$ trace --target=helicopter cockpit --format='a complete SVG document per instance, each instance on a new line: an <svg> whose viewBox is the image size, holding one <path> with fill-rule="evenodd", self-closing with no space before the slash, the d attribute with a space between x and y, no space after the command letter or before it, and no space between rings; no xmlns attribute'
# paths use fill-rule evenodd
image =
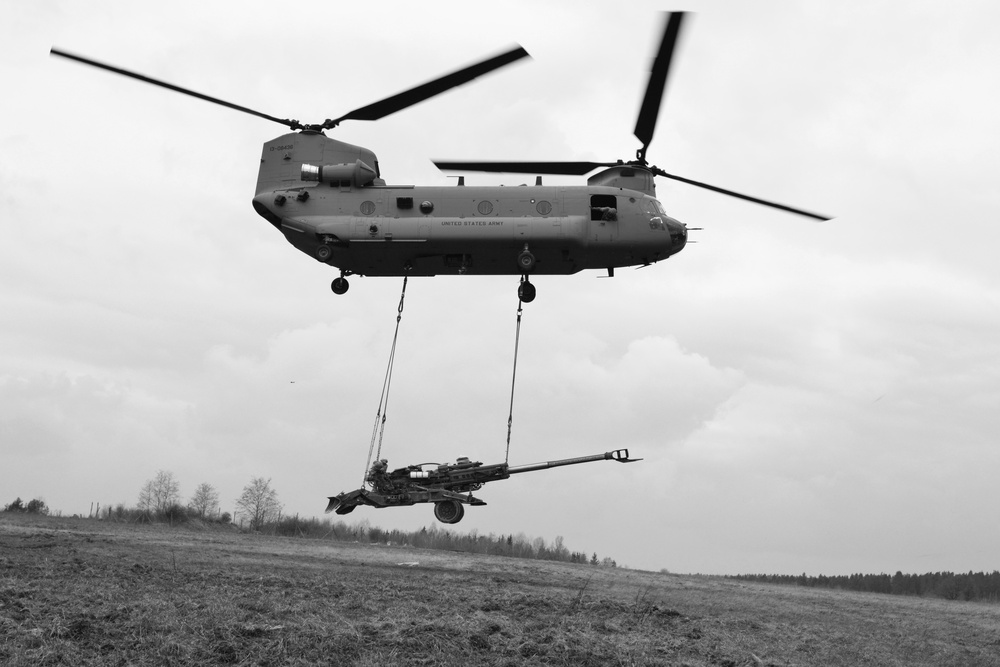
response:
<svg viewBox="0 0 1000 667"><path fill-rule="evenodd" d="M685 224L667 215L660 201L648 196L645 200L645 207L649 217L650 228L656 230L663 230L668 232L671 238L673 245L682 247L686 244L687 236L687 228Z"/></svg>

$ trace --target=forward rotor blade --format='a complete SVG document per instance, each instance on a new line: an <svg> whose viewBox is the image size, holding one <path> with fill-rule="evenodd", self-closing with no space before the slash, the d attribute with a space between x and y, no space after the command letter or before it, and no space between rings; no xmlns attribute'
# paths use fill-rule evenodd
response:
<svg viewBox="0 0 1000 667"><path fill-rule="evenodd" d="M448 161L435 161L434 163L440 170L521 173L563 175L583 175L600 167L613 166L617 163L577 162L470 162Z"/></svg>
<svg viewBox="0 0 1000 667"><path fill-rule="evenodd" d="M281 124L293 129L304 129L302 125L296 120L282 119L219 99L127 70L109 65L53 48L49 54L62 57L128 77L219 105Z"/></svg>
<svg viewBox="0 0 1000 667"><path fill-rule="evenodd" d="M522 58L530 56L522 46L507 52L400 93L375 103L354 110L339 118L325 121L323 127L327 129L335 127L345 120L377 120L463 84Z"/></svg>
<svg viewBox="0 0 1000 667"><path fill-rule="evenodd" d="M667 178L713 191L719 193L788 212L822 221L826 221L832 218L785 205L753 197L694 180L668 173L656 167L652 167L651 170L654 174Z"/></svg>
<svg viewBox="0 0 1000 667"><path fill-rule="evenodd" d="M634 133L643 146L642 152L643 156L646 148L651 143L671 63L672 57L678 38L684 14L683 12L675 12L670 14L665 26L663 38L652 68L644 97L638 117Z"/></svg>

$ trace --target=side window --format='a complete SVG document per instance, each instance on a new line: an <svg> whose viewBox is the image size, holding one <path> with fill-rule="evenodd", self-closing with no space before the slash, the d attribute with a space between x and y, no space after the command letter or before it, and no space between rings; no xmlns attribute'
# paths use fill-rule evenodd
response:
<svg viewBox="0 0 1000 667"><path fill-rule="evenodd" d="M611 221L618 221L616 197L613 195L591 195L591 220L608 222Z"/></svg>

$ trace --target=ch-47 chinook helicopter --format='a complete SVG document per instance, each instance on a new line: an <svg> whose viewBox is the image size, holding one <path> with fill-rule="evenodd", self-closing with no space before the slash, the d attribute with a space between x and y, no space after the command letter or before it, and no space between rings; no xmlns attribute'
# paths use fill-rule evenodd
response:
<svg viewBox="0 0 1000 667"><path fill-rule="evenodd" d="M337 295L348 291L347 276L429 276L441 274L521 275L518 297L528 303L536 297L530 275L573 274L586 269L606 270L612 276L616 267L651 265L681 251L686 246L688 227L668 215L655 196L654 176L660 176L819 220L829 218L670 174L646 162L646 151L652 139L672 57L684 14L669 14L636 124L635 135L642 144L634 160L609 162L435 162L443 170L454 170L583 175L603 167L582 186L543 186L539 175L535 185L515 188L495 186L441 186L387 185L373 151L330 138L323 133L348 120L378 120L529 55L520 47L322 123L307 124L266 114L174 85L52 48L51 53L285 125L294 131L264 143L253 205L256 212L280 231L291 244L308 255L341 271L330 287Z"/></svg>

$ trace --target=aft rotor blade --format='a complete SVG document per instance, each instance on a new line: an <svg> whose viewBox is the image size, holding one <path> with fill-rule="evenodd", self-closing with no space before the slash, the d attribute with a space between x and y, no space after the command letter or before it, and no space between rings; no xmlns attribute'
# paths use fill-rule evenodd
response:
<svg viewBox="0 0 1000 667"><path fill-rule="evenodd" d="M245 113L269 120L287 126L292 129L303 129L302 125L297 120L282 119L251 109L200 93L140 74L56 49L52 47L50 54L62 57L164 88Z"/></svg>
<svg viewBox="0 0 1000 667"><path fill-rule="evenodd" d="M756 203L773 208L823 221L832 219L831 217L813 213L800 209L746 195L701 182L668 173L656 167L651 167L653 173L660 176L713 191L719 193Z"/></svg>
<svg viewBox="0 0 1000 667"><path fill-rule="evenodd" d="M579 162L470 162L448 161L434 161L435 166L442 170L518 173L564 175L583 175L601 167L613 166L617 163Z"/></svg>
<svg viewBox="0 0 1000 667"><path fill-rule="evenodd" d="M683 12L672 12L666 22L662 41L651 71L645 94L638 117L634 133L643 146L642 154L651 142L655 128L675 47L677 42L684 15Z"/></svg>
<svg viewBox="0 0 1000 667"><path fill-rule="evenodd" d="M507 52L413 88L380 101L352 111L336 119L328 119L322 126L327 129L335 127L343 120L377 120L396 112L471 81L476 78L525 57L530 57L526 50L520 46Z"/></svg>

